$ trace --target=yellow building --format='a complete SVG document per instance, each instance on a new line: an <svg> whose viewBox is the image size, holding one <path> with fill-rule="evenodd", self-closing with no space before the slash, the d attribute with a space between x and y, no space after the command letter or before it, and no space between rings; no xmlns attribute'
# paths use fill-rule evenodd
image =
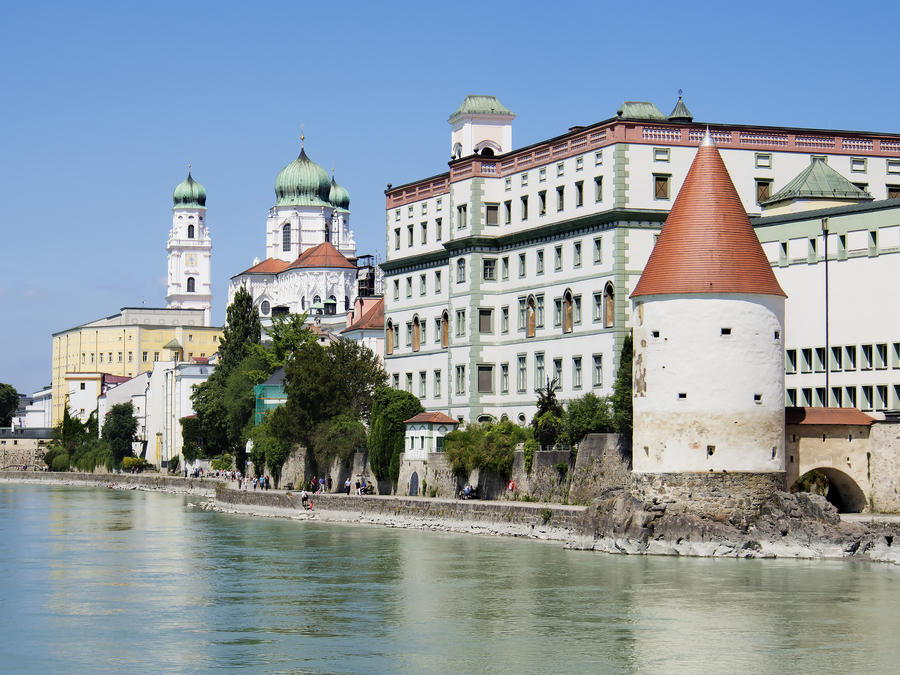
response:
<svg viewBox="0 0 900 675"><path fill-rule="evenodd" d="M100 373L132 377L142 372L152 370L154 362L164 360L189 361L195 358L207 358L217 351L222 333L222 327L204 326L204 309L126 308L122 308L120 313L52 334L52 422L54 426L62 420L66 398L69 391L66 374L79 373Z"/></svg>

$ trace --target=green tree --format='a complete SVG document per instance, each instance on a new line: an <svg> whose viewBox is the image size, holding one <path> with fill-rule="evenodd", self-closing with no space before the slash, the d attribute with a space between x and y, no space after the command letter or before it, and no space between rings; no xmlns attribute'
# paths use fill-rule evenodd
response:
<svg viewBox="0 0 900 675"><path fill-rule="evenodd" d="M200 419L195 415L184 417L179 420L182 430L182 454L186 463L193 463L200 455L200 444L201 434Z"/></svg>
<svg viewBox="0 0 900 675"><path fill-rule="evenodd" d="M542 446L554 446L562 430L563 422L563 409L556 396L559 386L556 379L548 379L546 387L541 387L536 390L538 411L532 420L532 425L535 437Z"/></svg>
<svg viewBox="0 0 900 675"><path fill-rule="evenodd" d="M132 455L132 446L138 426L138 420L133 416L133 405L129 402L114 405L106 415L102 429L102 437L109 444L115 465L119 467L123 458Z"/></svg>
<svg viewBox="0 0 900 675"><path fill-rule="evenodd" d="M249 418L247 411L249 398L249 408L252 415L252 384L259 382L260 373L265 372L264 380L274 370L273 361L260 346L261 325L250 295L242 286L236 293L232 302L227 309L227 319L218 351L219 358L210 377L195 388L192 396L193 406L199 420L198 444L203 456L225 452L234 453L238 468L243 468L244 458L243 442L244 428ZM231 378L232 373L238 370L239 374Z"/></svg>
<svg viewBox="0 0 900 675"><path fill-rule="evenodd" d="M517 425L506 419L496 423L468 424L465 429L452 431L444 437L444 453L455 474L459 476L465 476L474 469L481 468L492 470L507 476L511 473L515 447L531 438L531 430Z"/></svg>
<svg viewBox="0 0 900 675"><path fill-rule="evenodd" d="M626 336L621 350L619 364L611 398L613 410L613 419L615 431L631 440L633 425L633 384L632 380L633 348L632 336L630 331Z"/></svg>
<svg viewBox="0 0 900 675"><path fill-rule="evenodd" d="M15 388L8 384L4 383L0 383L0 427L11 427L12 417L18 407L19 401L19 396Z"/></svg>
<svg viewBox="0 0 900 675"><path fill-rule="evenodd" d="M579 398L570 400L566 404L561 440L571 445L577 445L588 433L607 433L615 430L610 399L606 397L599 397L590 392Z"/></svg>
<svg viewBox="0 0 900 675"><path fill-rule="evenodd" d="M240 286L226 312L226 322L218 350L219 360L216 367L222 366L226 373L238 364L247 354L250 345L260 343L262 329L257 310L253 303L252 295L244 288Z"/></svg>
<svg viewBox="0 0 900 675"><path fill-rule="evenodd" d="M271 349L274 357L278 363L278 367L284 364L288 356L304 344L316 341L316 337L305 324L307 318L306 314L289 313L273 316L271 324L266 330L267 335L271 342Z"/></svg>
<svg viewBox="0 0 900 675"><path fill-rule="evenodd" d="M345 413L319 423L315 428L312 435L312 449L317 467L324 469L332 464L336 459L346 463L356 451L366 447L366 430L359 418L350 413Z"/></svg>
<svg viewBox="0 0 900 675"><path fill-rule="evenodd" d="M346 413L367 422L370 418L373 395L377 388L386 386L388 379L377 355L370 349L360 343L348 340L340 340L331 344L326 351L326 358L331 380L335 389L334 394L336 405L329 412L329 418Z"/></svg>
<svg viewBox="0 0 900 675"><path fill-rule="evenodd" d="M424 411L419 399L410 393L385 387L378 387L374 393L371 412L371 422L368 440L370 462L375 476L380 480L391 479L395 484L399 476L399 457L404 449L405 428L404 421Z"/></svg>

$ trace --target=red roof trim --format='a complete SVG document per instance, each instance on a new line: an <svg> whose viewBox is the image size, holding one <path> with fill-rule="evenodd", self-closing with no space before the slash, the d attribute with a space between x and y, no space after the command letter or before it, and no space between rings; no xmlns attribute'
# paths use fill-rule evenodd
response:
<svg viewBox="0 0 900 675"><path fill-rule="evenodd" d="M867 426L872 424L876 419L854 408L826 408L804 407L786 407L785 412L785 423L793 425L850 425Z"/></svg>
<svg viewBox="0 0 900 675"><path fill-rule="evenodd" d="M424 412L418 414L412 418L404 421L404 424L417 423L453 424L458 425L459 421L440 412Z"/></svg>

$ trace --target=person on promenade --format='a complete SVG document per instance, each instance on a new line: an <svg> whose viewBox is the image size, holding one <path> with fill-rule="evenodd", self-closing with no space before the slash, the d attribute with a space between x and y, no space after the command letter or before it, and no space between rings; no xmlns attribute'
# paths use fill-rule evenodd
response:
<svg viewBox="0 0 900 675"><path fill-rule="evenodd" d="M319 480L319 484L317 494L321 494L325 492L325 488L326 482L324 477L320 477Z"/></svg>
<svg viewBox="0 0 900 675"><path fill-rule="evenodd" d="M264 480L265 486L265 490L269 490L270 488L270 476L266 475Z"/></svg>
<svg viewBox="0 0 900 675"><path fill-rule="evenodd" d="M359 479L357 479L355 483L355 487L356 493L358 496L361 492L360 493L361 488L361 484Z"/></svg>
<svg viewBox="0 0 900 675"><path fill-rule="evenodd" d="M344 486L346 494L349 495L351 490L351 478L348 476L345 481Z"/></svg>
<svg viewBox="0 0 900 675"><path fill-rule="evenodd" d="M326 491L330 493L332 491L333 483L331 475L329 474L326 481Z"/></svg>

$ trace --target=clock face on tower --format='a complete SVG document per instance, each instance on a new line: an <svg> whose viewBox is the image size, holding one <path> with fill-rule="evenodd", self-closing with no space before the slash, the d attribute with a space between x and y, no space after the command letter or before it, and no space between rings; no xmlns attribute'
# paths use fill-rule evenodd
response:
<svg viewBox="0 0 900 675"><path fill-rule="evenodd" d="M194 254L190 254L186 256L186 263L188 266L192 266L196 265L196 257Z"/></svg>

